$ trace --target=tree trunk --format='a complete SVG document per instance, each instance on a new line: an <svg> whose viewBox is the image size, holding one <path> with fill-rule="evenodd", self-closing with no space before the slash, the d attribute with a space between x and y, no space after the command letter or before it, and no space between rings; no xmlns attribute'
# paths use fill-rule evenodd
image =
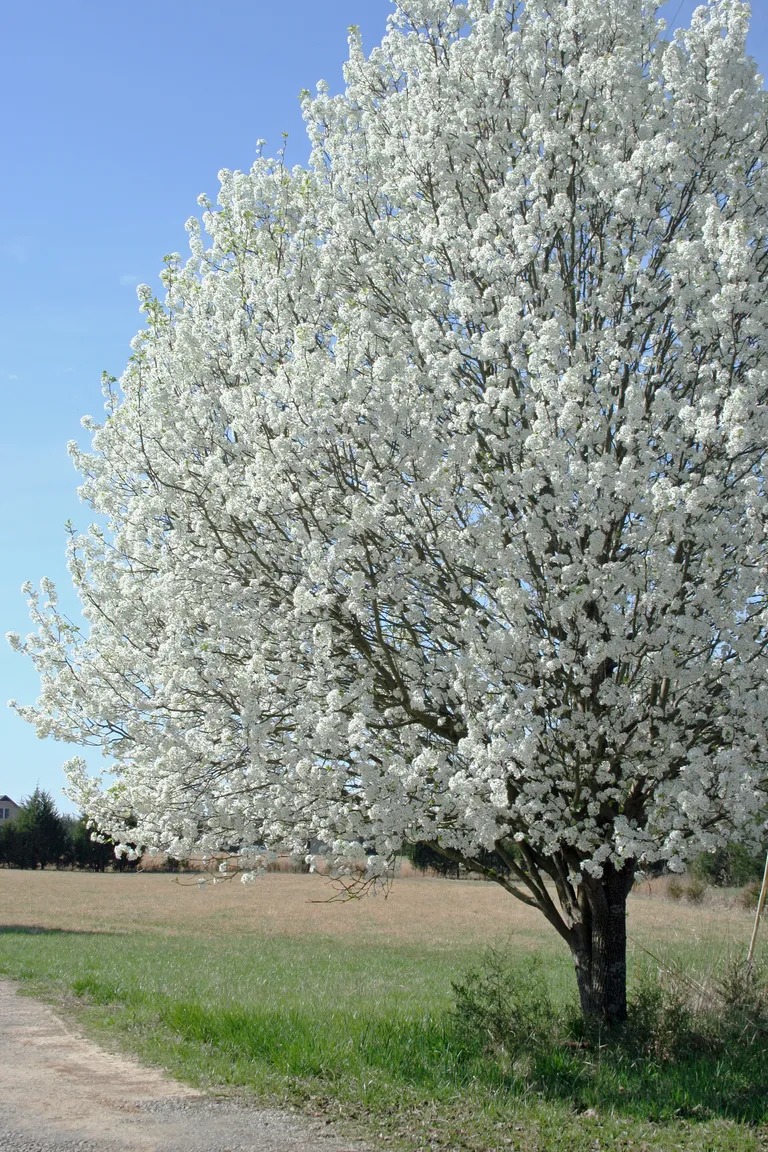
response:
<svg viewBox="0 0 768 1152"><path fill-rule="evenodd" d="M586 1020L611 1027L622 1023L627 1017L626 966L626 902L634 877L634 865L618 871L608 865L601 878L582 877L579 898L581 921L574 928L570 944L575 966L582 1013Z"/></svg>

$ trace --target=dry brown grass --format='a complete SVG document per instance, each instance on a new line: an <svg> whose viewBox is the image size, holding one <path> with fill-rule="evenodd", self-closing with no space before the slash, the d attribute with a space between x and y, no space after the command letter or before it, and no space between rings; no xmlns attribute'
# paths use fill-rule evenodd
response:
<svg viewBox="0 0 768 1152"><path fill-rule="evenodd" d="M315 936L369 944L388 943L462 946L506 937L513 938L517 947L537 947L557 939L541 914L520 904L493 883L409 877L396 880L386 899L381 895L350 901L328 903L335 890L327 879L317 875L269 874L247 887L235 879L199 890L195 878L155 874L97 874L0 870L0 928L21 927L118 933L149 932L163 935L190 934L213 937L229 931L258 937ZM748 936L752 915L743 909L715 905L691 906L666 900L654 887L641 886L630 899L629 931L632 938L644 944L673 945L678 941L721 940L724 949L739 947Z"/></svg>

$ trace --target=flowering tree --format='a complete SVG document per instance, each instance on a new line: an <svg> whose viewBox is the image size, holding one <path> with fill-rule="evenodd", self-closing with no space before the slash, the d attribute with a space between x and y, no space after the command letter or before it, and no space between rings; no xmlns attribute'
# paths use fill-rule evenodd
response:
<svg viewBox="0 0 768 1152"><path fill-rule="evenodd" d="M59 613L51 586L31 606L38 632L19 645L39 666L43 687L36 708L19 708L45 734L103 748L111 777L90 781L78 760L69 765L73 794L101 827L118 836L127 812L136 823L130 837L181 856L194 848L324 841L338 857L372 846L371 873L406 840L424 841L540 909L572 950L583 1012L614 1021L626 1014L625 902L638 866L660 859L679 870L687 854L722 844L761 808L766 765L767 523L764 466L768 434L768 98L745 50L748 10L740 0L713 0L669 43L647 0L404 0L369 60L353 34L344 94L304 99L314 156L307 170L259 159L249 174L222 172L218 209L205 202L204 229L190 222L191 261L167 260L163 303L141 292L147 323L118 389L108 382L106 422L93 425L93 452L72 451L99 523L71 544L71 571L89 626L83 635Z"/></svg>

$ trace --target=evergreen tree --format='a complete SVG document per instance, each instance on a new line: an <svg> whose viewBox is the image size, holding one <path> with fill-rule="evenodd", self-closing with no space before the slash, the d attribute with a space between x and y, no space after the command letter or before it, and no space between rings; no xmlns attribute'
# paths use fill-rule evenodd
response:
<svg viewBox="0 0 768 1152"><path fill-rule="evenodd" d="M109 866L113 866L117 863L114 850L115 846L113 840L101 841L93 838L93 830L89 827L86 816L82 816L73 822L70 832L70 838L72 861L76 868L101 872L105 872Z"/></svg>
<svg viewBox="0 0 768 1152"><path fill-rule="evenodd" d="M8 862L23 868L43 868L50 864L59 863L65 854L67 846L67 831L63 820L56 808L50 793L37 787L31 796L23 804L20 812L11 825L10 845L13 858Z"/></svg>

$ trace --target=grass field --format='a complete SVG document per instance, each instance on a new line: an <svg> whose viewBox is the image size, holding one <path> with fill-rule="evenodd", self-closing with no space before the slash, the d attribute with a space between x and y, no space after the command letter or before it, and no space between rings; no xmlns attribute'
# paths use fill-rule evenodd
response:
<svg viewBox="0 0 768 1152"><path fill-rule="evenodd" d="M234 881L199 890L194 879L154 875L98 875L2 871L0 875L0 971L64 1009L104 1043L137 1053L189 1082L219 1091L244 1092L322 1113L381 1148L595 1152L612 1149L637 1152L753 1152L768 1148L768 1060L696 1053L677 1063L649 1058L617 1061L597 1042L585 1052L551 1051L543 1064L503 1067L460 1039L453 1024L451 983L470 968L486 942L506 949L524 965L533 954L557 1004L573 1001L575 984L567 951L543 919L488 883L410 878L396 881L389 895L329 904L329 883L319 876L269 875L247 888ZM635 969L678 964L693 979L703 979L730 955L744 954L751 927L750 914L720 901L692 907L641 890L630 899L630 962Z"/></svg>

